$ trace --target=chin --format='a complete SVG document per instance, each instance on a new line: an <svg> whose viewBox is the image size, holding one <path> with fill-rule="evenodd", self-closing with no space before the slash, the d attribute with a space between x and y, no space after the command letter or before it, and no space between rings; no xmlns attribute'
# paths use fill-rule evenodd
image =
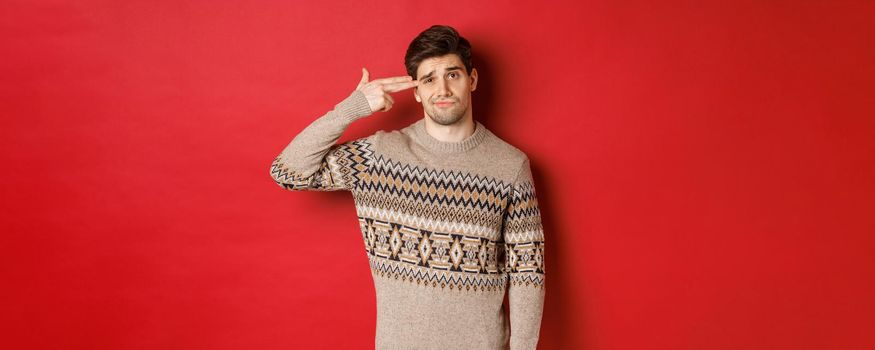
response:
<svg viewBox="0 0 875 350"><path fill-rule="evenodd" d="M467 110L461 110L457 113L453 113L454 111L445 111L451 113L450 115L442 115L438 113L434 110L426 110L426 115L434 122L441 125L447 126L456 124L461 123L464 119L465 114ZM441 116L441 118L435 118L435 115Z"/></svg>
<svg viewBox="0 0 875 350"><path fill-rule="evenodd" d="M457 124L463 120L463 116L460 116L456 117L456 116L444 118L436 118L430 114L427 114L430 119L434 122L438 124L446 126L449 125Z"/></svg>

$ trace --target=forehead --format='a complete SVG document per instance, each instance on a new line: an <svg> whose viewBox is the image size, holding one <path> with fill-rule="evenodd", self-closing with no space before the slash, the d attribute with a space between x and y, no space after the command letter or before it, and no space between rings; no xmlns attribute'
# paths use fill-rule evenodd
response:
<svg viewBox="0 0 875 350"><path fill-rule="evenodd" d="M428 58L420 62L419 67L418 65L416 76L418 78L432 71L440 72L449 67L455 66L460 67L464 70L464 65L458 55L454 54L447 54L447 55Z"/></svg>

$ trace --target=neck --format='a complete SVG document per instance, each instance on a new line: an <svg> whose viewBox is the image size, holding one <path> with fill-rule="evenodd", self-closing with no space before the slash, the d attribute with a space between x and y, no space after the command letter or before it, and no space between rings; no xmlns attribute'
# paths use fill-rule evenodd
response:
<svg viewBox="0 0 875 350"><path fill-rule="evenodd" d="M435 122L429 117L425 115L425 129L428 134L439 141L448 142L458 142L465 139L474 133L476 126L471 115L466 115L456 123L449 125L442 125Z"/></svg>

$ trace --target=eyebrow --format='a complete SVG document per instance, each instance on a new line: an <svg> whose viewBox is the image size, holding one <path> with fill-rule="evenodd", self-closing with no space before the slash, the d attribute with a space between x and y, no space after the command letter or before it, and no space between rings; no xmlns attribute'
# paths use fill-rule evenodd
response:
<svg viewBox="0 0 875 350"><path fill-rule="evenodd" d="M447 72L455 70L461 70L461 67L457 66L451 66L446 69ZM421 79L419 80L427 78L431 76L435 73L435 70L432 70L432 71L425 75L418 79Z"/></svg>

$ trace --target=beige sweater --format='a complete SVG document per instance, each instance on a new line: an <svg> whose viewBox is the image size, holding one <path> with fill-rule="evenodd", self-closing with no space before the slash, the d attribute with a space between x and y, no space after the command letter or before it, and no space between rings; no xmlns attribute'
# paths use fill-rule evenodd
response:
<svg viewBox="0 0 875 350"><path fill-rule="evenodd" d="M473 134L461 142L445 142L435 139L424 130L424 118L400 130L376 132L370 136L340 144L335 143L350 124L371 112L362 92L356 91L300 132L272 163L269 173L278 185L287 190L349 190L353 196L366 254L370 264L376 292L377 315L375 345L377 349L505 349L508 343L511 349L536 349L544 302L544 237L528 158L523 152L500 139L478 122ZM508 294L510 321L506 320L503 303L506 290Z"/></svg>

